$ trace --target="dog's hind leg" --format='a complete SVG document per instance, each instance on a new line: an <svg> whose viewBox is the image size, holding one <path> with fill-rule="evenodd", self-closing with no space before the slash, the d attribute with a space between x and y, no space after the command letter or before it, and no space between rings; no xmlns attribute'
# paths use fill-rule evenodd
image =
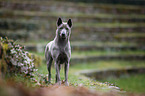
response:
<svg viewBox="0 0 145 96"><path fill-rule="evenodd" d="M45 51L45 56L47 65L48 75L48 83L51 83L51 67L53 59L49 51L49 48L50 44L49 42L46 46Z"/></svg>
<svg viewBox="0 0 145 96"><path fill-rule="evenodd" d="M49 57L47 63L48 75L48 82L51 83L51 69L52 61L53 61L52 57Z"/></svg>

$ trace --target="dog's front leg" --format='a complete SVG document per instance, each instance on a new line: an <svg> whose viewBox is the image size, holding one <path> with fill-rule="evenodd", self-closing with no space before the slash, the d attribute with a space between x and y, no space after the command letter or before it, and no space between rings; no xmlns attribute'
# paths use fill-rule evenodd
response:
<svg viewBox="0 0 145 96"><path fill-rule="evenodd" d="M61 85L60 75L59 64L55 62L56 75L56 83L59 85Z"/></svg>
<svg viewBox="0 0 145 96"><path fill-rule="evenodd" d="M64 67L65 71L65 85L68 86L69 86L68 80L68 76L69 66L69 62L65 63L65 69Z"/></svg>

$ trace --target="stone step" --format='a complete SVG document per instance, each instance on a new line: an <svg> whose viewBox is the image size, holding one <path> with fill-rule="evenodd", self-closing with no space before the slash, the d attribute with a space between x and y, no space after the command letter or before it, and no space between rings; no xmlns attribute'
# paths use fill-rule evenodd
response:
<svg viewBox="0 0 145 96"><path fill-rule="evenodd" d="M28 22L24 20L20 20L19 22L19 20L11 19L1 19L0 22L0 29L14 30L18 30L22 29L29 30L37 30L38 28L38 27L35 23L37 22L34 23L30 21L28 21Z"/></svg>
<svg viewBox="0 0 145 96"><path fill-rule="evenodd" d="M4 19L9 18L18 18L25 19L29 18L29 20L36 20L34 19L46 20L50 22L56 21L58 17L59 16L65 18L63 19L70 18L75 22L86 22L88 23L93 22L97 22L102 23L102 22L106 23L119 22L125 22L123 23L128 22L126 23L133 22L144 22L145 20L145 16L143 15L134 14L124 15L125 14L120 15L114 14L116 15L110 14L100 14L102 13L98 14L94 13L93 14L77 13L73 14L62 12L57 12L59 13L54 12L50 12L28 11L18 10L14 10L3 8L4 9L0 9L0 17Z"/></svg>
<svg viewBox="0 0 145 96"><path fill-rule="evenodd" d="M132 31L143 31L145 30L144 25L145 27L145 23L116 23L118 22L114 23L85 23L85 24L81 22L82 23L78 22L72 22L74 23L73 30L77 32L78 28L79 30L79 32L86 30L86 31L93 32L107 31L108 33L108 31L112 32L116 32L123 29L125 30ZM47 27L48 29L52 30L52 29L56 30L56 22L48 22L45 20L40 20L42 21L37 20L33 20L21 19L4 19L0 20L1 27L0 25L0 27L4 29L9 29L9 25L11 29L17 29L17 28L19 29L30 27L34 29L40 28L39 29L43 27L43 29ZM140 29L141 30L137 30L136 28ZM112 30L108 30L110 29L112 28ZM20 28L19 27L20 25Z"/></svg>
<svg viewBox="0 0 145 96"><path fill-rule="evenodd" d="M78 57L74 58L76 57L72 58L71 59L71 64L81 63L86 62L95 62L99 60L145 60L145 55L117 55L119 56L115 55L117 56L113 55L115 56L111 55L113 56L109 55L111 56L93 56L79 57L81 58Z"/></svg>
<svg viewBox="0 0 145 96"><path fill-rule="evenodd" d="M136 67L138 68L132 67L126 67L128 68L124 68L120 69L122 68L117 69L119 68L115 69L101 70L95 69L97 70L93 69L95 70L86 70L79 73L82 74L86 76L90 77L97 80L105 80L103 79L107 80L106 79L111 77L116 78L120 78L121 76L128 75L126 76L130 75L134 74L132 75L137 74L145 74L145 68L143 67L138 67L140 68Z"/></svg>
<svg viewBox="0 0 145 96"><path fill-rule="evenodd" d="M107 45L108 46L102 45L104 46L91 45L87 46L83 45L78 46L80 45L72 45L72 51L86 51L91 50L89 51L94 50L107 50L105 51L110 50L111 51L112 50L116 51L115 50L117 51L118 49L118 51L123 50L145 50L145 46L132 46L134 45L122 46L124 45L115 46L111 45L113 46Z"/></svg>
<svg viewBox="0 0 145 96"><path fill-rule="evenodd" d="M130 49L126 50L104 50L100 49L102 50L83 50L85 51L81 50L80 51L76 50L72 50L71 59L71 64L85 63L94 62L95 62L99 60L143 60L144 62L145 58L145 50L138 50L140 49L134 50ZM45 60L45 54L43 49L43 52L35 52L35 53L31 51L33 53L36 55L40 56L44 59L42 60ZM39 49L40 51L40 48Z"/></svg>
<svg viewBox="0 0 145 96"><path fill-rule="evenodd" d="M105 50L88 50L84 51L82 50L76 51L72 50L72 56L70 57L74 58L78 58L76 57L81 58L83 58L87 56L87 57L94 56L111 56L109 55L113 56L124 55L122 56L127 55L145 55L145 50L113 50L109 49L111 50L107 49Z"/></svg>
<svg viewBox="0 0 145 96"><path fill-rule="evenodd" d="M100 51L98 50L102 51L103 51L103 50L108 52L109 50L109 52L112 51L121 51L122 50L123 51L130 50L134 51L139 50L144 51L145 50L145 46L143 45L114 45L112 44L111 46L111 42L109 45L104 43L104 45L94 45L96 44L92 45L79 45L71 44L72 52L75 51L89 51L93 50L91 51L95 50ZM31 44L32 45L28 45L26 46L25 44L25 50L36 52L40 53L43 52L44 52L46 44L42 45L42 44L33 45Z"/></svg>
<svg viewBox="0 0 145 96"><path fill-rule="evenodd" d="M78 32L81 33L77 35L77 34L72 33L70 40L73 41L81 40L82 41L98 41L102 42L111 41L118 41L135 42L139 42L140 40L140 43L144 41L145 41L145 33L143 32L96 32L92 33L94 32L89 32L90 34L85 33L87 32ZM23 29L21 30L0 30L0 36L4 37L6 36L11 39L17 40L18 39L27 40L31 40L32 38L35 39L36 37L37 41L38 41L43 38L44 40L44 38L48 38L48 40L52 40L54 38L55 34L55 32L53 33L54 32L47 34L47 31L35 30L27 30ZM37 39L38 37L39 35L39 40ZM89 35L89 39L88 37Z"/></svg>
<svg viewBox="0 0 145 96"><path fill-rule="evenodd" d="M38 1L34 0L36 1L30 0L32 1L28 0L23 0L25 1L19 0L14 0L16 1L12 0L6 1L0 0L0 4L2 6L0 6L1 8L14 9L28 10L41 11L48 11L55 12L53 11L59 12L76 13L106 13L121 14L119 13L124 14L128 14L132 13L143 14L145 13L145 7L141 6L124 5L120 5L106 4L93 4L95 3L91 4L81 3L76 2L78 3L66 2L67 1L63 2L49 1L44 0L42 1L36 0Z"/></svg>

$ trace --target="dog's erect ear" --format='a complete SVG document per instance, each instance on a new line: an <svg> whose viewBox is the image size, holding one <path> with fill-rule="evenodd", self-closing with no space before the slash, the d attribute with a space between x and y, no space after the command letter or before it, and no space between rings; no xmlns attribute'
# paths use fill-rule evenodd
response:
<svg viewBox="0 0 145 96"><path fill-rule="evenodd" d="M72 22L70 18L67 23L71 29L72 26Z"/></svg>
<svg viewBox="0 0 145 96"><path fill-rule="evenodd" d="M62 23L62 19L60 18L58 18L57 22L57 26L60 26Z"/></svg>

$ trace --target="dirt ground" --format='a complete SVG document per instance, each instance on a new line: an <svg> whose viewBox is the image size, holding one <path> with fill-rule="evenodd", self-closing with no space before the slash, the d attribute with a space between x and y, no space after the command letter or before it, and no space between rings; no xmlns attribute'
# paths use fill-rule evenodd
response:
<svg viewBox="0 0 145 96"><path fill-rule="evenodd" d="M82 86L75 87L73 86L68 86L60 85L62 86L54 85L50 85L46 87L47 86L43 87L45 86L41 87L40 86L30 87L32 88L27 87L21 83L17 83L13 81L8 81L0 80L0 96L145 96L145 94L139 94L125 93L121 93L117 91L112 91L114 90L107 92L102 92L94 90L91 90Z"/></svg>

